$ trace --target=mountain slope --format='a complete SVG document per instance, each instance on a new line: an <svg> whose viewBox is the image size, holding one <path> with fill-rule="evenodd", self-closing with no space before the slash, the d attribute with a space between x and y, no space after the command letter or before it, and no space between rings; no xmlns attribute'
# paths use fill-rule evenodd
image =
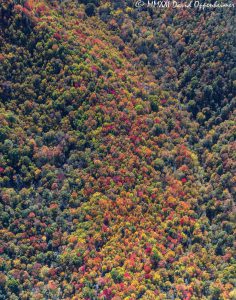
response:
<svg viewBox="0 0 236 300"><path fill-rule="evenodd" d="M227 120L217 140L213 132L202 141L198 137L199 124L191 119L191 115L177 97L163 90L147 68L133 66L134 51L119 38L107 30L106 26L97 16L87 17L83 7L72 1L66 7L56 2L30 1L16 4L12 1L1 1L1 65L0 148L1 220L0 275L1 299L201 299L233 299L233 218L228 212L232 207L231 199L226 189L224 202L214 201L215 207L211 206L208 196L214 185L214 162L213 145L207 146L212 139L225 162L221 174L231 167L225 154L233 150L234 118ZM213 226L215 215L223 216L224 211L227 218L221 227ZM222 138L229 141L223 151L219 145ZM203 166L198 156L200 150L207 164ZM220 235L221 241L213 241L216 233ZM231 173L225 180L233 180ZM225 137L225 126L230 129ZM206 174L211 178L209 187ZM201 149L195 149L192 144L196 144Z"/></svg>

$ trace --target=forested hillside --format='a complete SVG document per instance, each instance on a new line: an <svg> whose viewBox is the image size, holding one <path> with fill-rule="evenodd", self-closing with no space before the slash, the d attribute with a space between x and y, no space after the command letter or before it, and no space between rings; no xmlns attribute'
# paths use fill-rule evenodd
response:
<svg viewBox="0 0 236 300"><path fill-rule="evenodd" d="M235 99L236 75L233 31L234 11L229 9L199 11L187 10L135 8L133 1L88 1L0 0L0 299L21 300L34 299L113 300L126 299L163 300L167 299L184 300L236 300L235 277L235 247L236 146Z"/></svg>

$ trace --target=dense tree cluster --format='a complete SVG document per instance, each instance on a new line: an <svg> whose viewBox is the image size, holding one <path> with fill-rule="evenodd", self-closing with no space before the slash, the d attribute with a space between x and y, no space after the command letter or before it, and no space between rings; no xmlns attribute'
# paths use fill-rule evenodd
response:
<svg viewBox="0 0 236 300"><path fill-rule="evenodd" d="M128 0L126 7L122 1L26 1L0 0L0 189L0 299L68 299L103 300L166 299L195 300L199 299L222 300L235 299L234 219L235 175L235 115L233 97L235 70L228 68L232 65L230 28L222 14L180 11L177 15L172 11L137 11ZM204 42L206 34L212 35Z"/></svg>
<svg viewBox="0 0 236 300"><path fill-rule="evenodd" d="M127 1L127 4L121 3L103 1L100 6L98 13L99 17L107 23L108 28L120 36L134 51L136 55L134 62L138 65L142 64L150 69L161 84L162 89L170 91L173 95L178 96L179 100L184 103L193 116L203 123L208 120L216 124L227 117L226 109L222 115L221 109L227 107L229 111L235 88L235 71L234 54L235 50L233 42L234 9L201 10L193 9L177 9L170 5L170 9L162 8L153 8L144 6L141 10L135 9L132 1Z"/></svg>

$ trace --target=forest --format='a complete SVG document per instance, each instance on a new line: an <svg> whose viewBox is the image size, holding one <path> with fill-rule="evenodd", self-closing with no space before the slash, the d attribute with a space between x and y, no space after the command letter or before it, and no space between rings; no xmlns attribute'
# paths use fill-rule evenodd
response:
<svg viewBox="0 0 236 300"><path fill-rule="evenodd" d="M135 7L134 1L96 0L0 0L0 300L137 300L236 300L235 220L236 178L236 117L235 10L231 7L209 9L175 8Z"/></svg>

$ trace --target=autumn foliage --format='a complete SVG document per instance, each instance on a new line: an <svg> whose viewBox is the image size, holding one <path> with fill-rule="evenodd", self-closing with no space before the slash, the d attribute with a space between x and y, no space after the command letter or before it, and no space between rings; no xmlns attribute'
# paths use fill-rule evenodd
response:
<svg viewBox="0 0 236 300"><path fill-rule="evenodd" d="M90 6L84 1L26 1L0 0L0 39L1 43L0 66L0 278L0 299L45 299L102 300L169 299L196 300L201 299L222 300L235 299L234 219L235 177L235 117L233 92L235 87L235 71L232 67L229 26L224 27L226 20L215 13L181 11L175 18L172 10L165 12L137 11L129 2L126 8L120 1L90 1ZM183 28L185 23L195 32L190 37ZM209 29L212 35L206 42L202 41ZM159 32L154 33L154 23ZM211 75L216 81L211 84ZM222 33L221 42L217 37Z"/></svg>

